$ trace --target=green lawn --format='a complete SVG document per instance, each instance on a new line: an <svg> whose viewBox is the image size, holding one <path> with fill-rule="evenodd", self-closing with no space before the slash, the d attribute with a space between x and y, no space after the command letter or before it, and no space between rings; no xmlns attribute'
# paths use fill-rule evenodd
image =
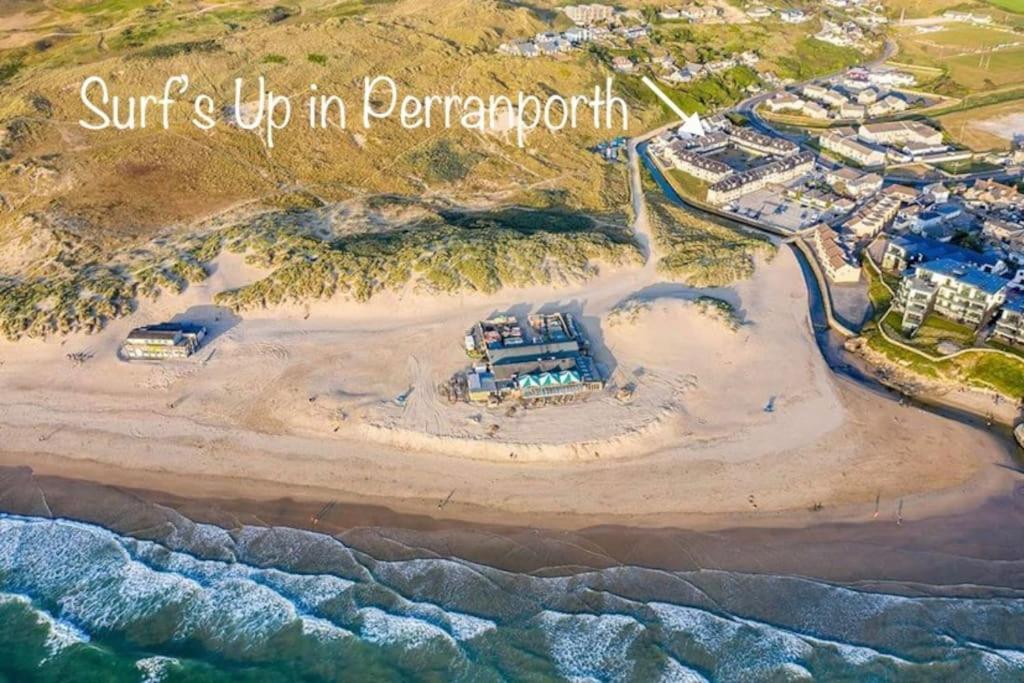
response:
<svg viewBox="0 0 1024 683"><path fill-rule="evenodd" d="M971 354L964 358L956 358L957 365L969 384L991 387L1008 396L1020 398L1024 395L1024 360L1013 360L1000 355L990 354Z"/></svg>
<svg viewBox="0 0 1024 683"><path fill-rule="evenodd" d="M995 6L1010 12L1024 14L1024 0L988 0L988 3Z"/></svg>
<svg viewBox="0 0 1024 683"><path fill-rule="evenodd" d="M962 348L967 348L974 345L975 337L975 331L969 327L943 318L933 313L928 316L913 338L912 344L936 353L939 343L946 341L951 342Z"/></svg>
<svg viewBox="0 0 1024 683"><path fill-rule="evenodd" d="M701 201L706 200L708 187L708 183L677 169L669 169L668 174L674 186L683 196Z"/></svg>
<svg viewBox="0 0 1024 683"><path fill-rule="evenodd" d="M865 255L862 269L868 279L868 295L874 309L874 315L876 322L891 304L892 296L891 292L897 290L900 278L879 272L868 262L869 258ZM895 327L899 331L899 322Z"/></svg>

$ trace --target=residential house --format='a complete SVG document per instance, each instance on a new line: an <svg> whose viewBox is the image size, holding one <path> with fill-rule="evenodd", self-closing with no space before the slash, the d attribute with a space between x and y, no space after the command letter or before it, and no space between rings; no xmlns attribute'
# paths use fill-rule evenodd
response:
<svg viewBox="0 0 1024 683"><path fill-rule="evenodd" d="M799 112L804 108L805 104L803 100L790 93L780 93L767 100L765 104L768 109L773 112L788 111Z"/></svg>
<svg viewBox="0 0 1024 683"><path fill-rule="evenodd" d="M627 57L619 55L621 56L615 56L612 61L612 66L614 70L623 73L632 73L635 68L635 65L633 61Z"/></svg>
<svg viewBox="0 0 1024 683"><path fill-rule="evenodd" d="M1014 187L991 180L984 179L978 181L964 192L964 197L970 204L992 209L1018 206L1024 208L1024 196Z"/></svg>
<svg viewBox="0 0 1024 683"><path fill-rule="evenodd" d="M842 244L836 231L826 224L822 223L814 228L812 234L815 251L822 268L833 283L854 283L860 280L860 268L851 256L847 248Z"/></svg>
<svg viewBox="0 0 1024 683"><path fill-rule="evenodd" d="M852 234L860 238L873 238L891 224L899 210L900 202L891 196L878 195L872 199L844 223L843 227Z"/></svg>

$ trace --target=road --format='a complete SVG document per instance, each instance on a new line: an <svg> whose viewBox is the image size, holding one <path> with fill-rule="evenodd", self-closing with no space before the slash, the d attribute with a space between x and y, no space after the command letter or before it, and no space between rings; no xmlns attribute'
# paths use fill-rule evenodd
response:
<svg viewBox="0 0 1024 683"><path fill-rule="evenodd" d="M744 115L749 121L751 126L763 133L785 138L803 146L804 142L803 135L782 132L774 128L759 116L757 111L758 107L771 97L779 93L781 91L776 90L757 94L743 101L734 107L734 111ZM892 39L886 39L881 54L873 60L863 65L863 68L873 69L882 65L898 53L898 46ZM790 88L802 88L807 85L814 84L822 84L849 69L845 68L829 75L821 76L791 85Z"/></svg>

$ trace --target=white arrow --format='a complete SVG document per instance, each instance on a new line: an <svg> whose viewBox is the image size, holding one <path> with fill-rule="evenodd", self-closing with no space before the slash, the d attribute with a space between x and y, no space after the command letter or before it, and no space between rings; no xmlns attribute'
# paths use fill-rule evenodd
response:
<svg viewBox="0 0 1024 683"><path fill-rule="evenodd" d="M702 136L706 134L698 113L688 115L673 101L647 76L643 76L641 81L678 116L682 120L683 124L680 130L685 133L696 136Z"/></svg>

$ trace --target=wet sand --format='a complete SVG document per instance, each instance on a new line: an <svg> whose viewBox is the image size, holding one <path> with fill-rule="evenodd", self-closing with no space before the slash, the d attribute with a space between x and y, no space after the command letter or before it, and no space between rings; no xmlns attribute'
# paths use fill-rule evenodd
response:
<svg viewBox="0 0 1024 683"><path fill-rule="evenodd" d="M1024 528L1024 475L1007 495L993 497L966 511L898 523L900 501L881 501L879 517L855 522L819 522L818 514L769 516L756 526L739 526L704 532L675 528L634 528L618 525L603 525L571 530L550 530L516 525L472 524L437 516L399 514L382 507L317 501L184 498L157 491L112 486L81 480L33 474L28 468L0 468L0 510L16 514L71 519L101 525L123 534L160 541L192 520L234 530L244 526L281 526L327 534L378 559L455 558L520 573L559 575L619 566L637 566L665 570L720 570L806 577L892 593L979 596L1011 595L1024 590L1024 551L1020 529ZM914 503L903 501L904 512L911 512Z"/></svg>

